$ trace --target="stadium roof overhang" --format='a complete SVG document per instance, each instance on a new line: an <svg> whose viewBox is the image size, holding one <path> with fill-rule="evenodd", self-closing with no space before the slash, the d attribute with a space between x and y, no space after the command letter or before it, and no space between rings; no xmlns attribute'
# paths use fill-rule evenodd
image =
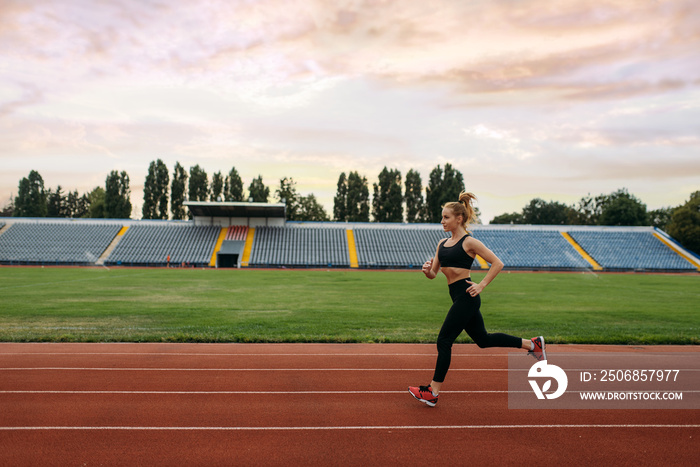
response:
<svg viewBox="0 0 700 467"><path fill-rule="evenodd" d="M183 203L191 212L194 217L213 217L236 218L285 218L285 204L262 203L250 202L198 202L188 201Z"/></svg>

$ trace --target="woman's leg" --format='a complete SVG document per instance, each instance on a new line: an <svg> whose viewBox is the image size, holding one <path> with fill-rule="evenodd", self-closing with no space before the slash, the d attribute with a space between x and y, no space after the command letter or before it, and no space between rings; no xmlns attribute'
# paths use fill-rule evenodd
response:
<svg viewBox="0 0 700 467"><path fill-rule="evenodd" d="M451 362L451 349L455 340L465 328L465 326L474 310L478 310L480 302L480 297L474 297L464 296L455 301L448 312L438 336L437 345L438 355L434 374L431 386L435 394L439 393L442 382L443 383Z"/></svg>
<svg viewBox="0 0 700 467"><path fill-rule="evenodd" d="M505 347L520 348L531 350L532 341L501 333L487 333L480 310L481 300L479 296L473 297L466 295L456 300L448 312L438 336L437 344L438 354L434 375L430 385L434 394L438 394L443 383L451 362L451 348L462 330L466 330L468 334L480 348L495 347Z"/></svg>
<svg viewBox="0 0 700 467"><path fill-rule="evenodd" d="M465 327L465 329L468 334L480 348L499 347L524 348L530 350L530 341L503 333L488 333L485 328L483 317L478 309L472 313L471 318Z"/></svg>

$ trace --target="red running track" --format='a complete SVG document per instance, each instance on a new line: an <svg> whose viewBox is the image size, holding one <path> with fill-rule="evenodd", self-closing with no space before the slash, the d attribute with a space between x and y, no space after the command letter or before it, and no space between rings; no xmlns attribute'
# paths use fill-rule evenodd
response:
<svg viewBox="0 0 700 467"><path fill-rule="evenodd" d="M463 344L454 346L452 366L437 408L430 408L414 400L406 391L407 386L429 383L435 359L434 345L367 344L0 344L0 465L394 465L398 464L499 465L536 462L539 466L596 462L600 465L697 465L700 449L700 419L698 410L508 410L507 349L483 349ZM626 352L665 351L698 352L694 347L548 346L549 352Z"/></svg>

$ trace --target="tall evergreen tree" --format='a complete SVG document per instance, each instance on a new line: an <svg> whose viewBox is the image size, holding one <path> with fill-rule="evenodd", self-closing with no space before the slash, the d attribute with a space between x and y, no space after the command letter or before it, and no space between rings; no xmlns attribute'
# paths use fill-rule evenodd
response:
<svg viewBox="0 0 700 467"><path fill-rule="evenodd" d="M296 182L291 178L284 177L283 179L280 179L280 187L276 190L275 195L279 202L286 204L285 213L286 220L299 220L297 217L299 206L300 197L296 189Z"/></svg>
<svg viewBox="0 0 700 467"><path fill-rule="evenodd" d="M156 185L158 189L156 218L166 220L169 218L168 209L169 187L169 172L165 163L160 158L156 162Z"/></svg>
<svg viewBox="0 0 700 467"><path fill-rule="evenodd" d="M186 198L186 192L188 175L184 168L180 164L179 162L176 162L174 169L171 187L171 205L172 219L177 220L184 220L186 217L186 212L183 204Z"/></svg>
<svg viewBox="0 0 700 467"><path fill-rule="evenodd" d="M211 201L223 201L223 197L222 194L224 186L224 180L222 175L220 171L213 174L212 179L210 193L211 193L210 198Z"/></svg>
<svg viewBox="0 0 700 467"><path fill-rule="evenodd" d="M696 191L690 195L690 199L684 204L676 208L671 216L671 220L667 228L668 233L685 247L699 255L700 253L700 191Z"/></svg>
<svg viewBox="0 0 700 467"><path fill-rule="evenodd" d="M202 169L198 164L190 168L190 173L188 189L188 199L191 201L207 201L209 190L208 176L205 170Z"/></svg>
<svg viewBox="0 0 700 467"><path fill-rule="evenodd" d="M441 203L442 195L441 191L442 187L443 171L439 164L430 172L428 185L426 188L426 205L427 213L426 220L429 222L439 222L441 215L440 209L442 205Z"/></svg>
<svg viewBox="0 0 700 467"><path fill-rule="evenodd" d="M16 217L30 217L27 213L29 208L30 184L28 177L23 177L20 181L18 187L18 192L17 196L13 200L14 205L13 216Z"/></svg>
<svg viewBox="0 0 700 467"><path fill-rule="evenodd" d="M300 196L296 216L298 221L321 222L329 221L328 215L322 205L317 200L314 194L309 194L308 196Z"/></svg>
<svg viewBox="0 0 700 467"><path fill-rule="evenodd" d="M444 170L439 165L432 170L430 174L429 184L426 191L427 218L428 222L439 222L441 218L441 208L445 203L458 200L461 192L465 190L463 176L459 171L453 168L451 164L446 163Z"/></svg>
<svg viewBox="0 0 700 467"><path fill-rule="evenodd" d="M31 170L28 177L21 179L19 185L18 194L14 201L15 208L13 214L16 217L46 217L48 211L47 204L46 193L43 179L37 171Z"/></svg>
<svg viewBox="0 0 700 467"><path fill-rule="evenodd" d="M78 204L80 202L81 198L76 189L72 192L68 192L65 197L65 203L67 216L73 218L78 218L83 216L81 215L76 215L79 209Z"/></svg>
<svg viewBox="0 0 700 467"><path fill-rule="evenodd" d="M88 206L88 213L86 217L93 218L105 218L105 190L101 187L95 187L87 196L89 201Z"/></svg>
<svg viewBox="0 0 700 467"><path fill-rule="evenodd" d="M379 188L378 183L373 183L372 209L372 213L374 222L386 222L386 216L383 209L384 205L381 199L382 197Z"/></svg>
<svg viewBox="0 0 700 467"><path fill-rule="evenodd" d="M370 209L369 202L369 191L366 177L360 175L355 171L348 174L347 187L347 221L352 222L369 222L369 213Z"/></svg>
<svg viewBox="0 0 700 467"><path fill-rule="evenodd" d="M240 202L244 201L243 183L241 178L238 172L234 166L231 170L225 180L224 189L224 200L227 201Z"/></svg>
<svg viewBox="0 0 700 467"><path fill-rule="evenodd" d="M159 199L161 195L161 188L159 185L157 178L157 164L162 162L159 158L157 163L155 160L150 163L144 186L144 200L142 208L142 219L155 219L159 218L157 212Z"/></svg>
<svg viewBox="0 0 700 467"><path fill-rule="evenodd" d="M84 218L90 218L90 209L91 205L89 195L89 193L84 193L81 197L78 205L79 209L73 212L80 213L79 217ZM75 214L74 217L78 217L78 214Z"/></svg>
<svg viewBox="0 0 700 467"><path fill-rule="evenodd" d="M267 203L269 198L269 188L264 185L263 180L261 174L257 178L253 179L250 185L248 190L253 202L258 202Z"/></svg>
<svg viewBox="0 0 700 467"><path fill-rule="evenodd" d="M454 168L448 162L445 166L442 192L443 190L443 200L442 204L452 201L458 201L460 195L465 189L464 181L462 173Z"/></svg>
<svg viewBox="0 0 700 467"><path fill-rule="evenodd" d="M347 221L347 202L348 182L345 174L343 171L339 177L337 184L337 190L334 199L334 203L333 216L335 221L339 222L343 222Z"/></svg>
<svg viewBox="0 0 700 467"><path fill-rule="evenodd" d="M425 202L424 204L422 181L420 174L412 169L411 169L406 173L404 198L406 206L406 222L411 223L424 222L425 210Z"/></svg>
<svg viewBox="0 0 700 467"><path fill-rule="evenodd" d="M68 215L73 218L80 218L87 217L89 206L89 200L87 195L79 195L78 191L74 190L73 192L69 192L66 198L66 203Z"/></svg>
<svg viewBox="0 0 700 467"><path fill-rule="evenodd" d="M374 219L377 222L401 222L403 219L403 207L401 191L401 175L399 170L396 169L388 170L385 166L380 173L378 179L378 183L373 184L374 194L372 202Z"/></svg>
<svg viewBox="0 0 700 467"><path fill-rule="evenodd" d="M130 218L132 207L130 199L129 177L125 171L119 172L113 170L107 177L105 183L105 212L104 214L106 218L125 219Z"/></svg>
<svg viewBox="0 0 700 467"><path fill-rule="evenodd" d="M62 188L59 184L56 190L57 191L47 190L47 217L58 218L67 218L71 216L67 204L67 200L62 191Z"/></svg>

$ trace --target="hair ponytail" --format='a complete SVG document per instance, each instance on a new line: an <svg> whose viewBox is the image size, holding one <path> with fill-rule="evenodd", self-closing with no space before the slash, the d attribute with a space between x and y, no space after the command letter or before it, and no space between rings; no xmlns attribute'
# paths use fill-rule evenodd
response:
<svg viewBox="0 0 700 467"><path fill-rule="evenodd" d="M473 200L477 200L476 196L470 192L462 191L459 196L459 201L446 203L443 207L451 209L456 216L462 216L463 220L462 225L466 231L469 224L476 221L476 213L473 207Z"/></svg>

